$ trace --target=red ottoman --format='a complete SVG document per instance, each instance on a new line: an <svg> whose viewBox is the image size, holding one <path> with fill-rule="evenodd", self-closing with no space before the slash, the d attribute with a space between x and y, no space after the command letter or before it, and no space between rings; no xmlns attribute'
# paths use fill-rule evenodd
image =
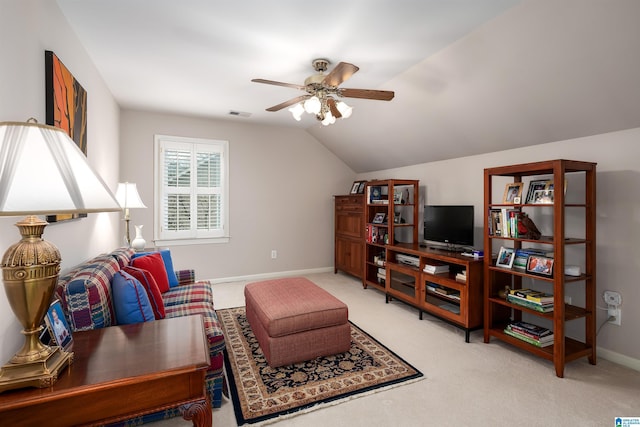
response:
<svg viewBox="0 0 640 427"><path fill-rule="evenodd" d="M350 326L348 322L348 309L345 304L307 279L299 277L278 279L257 282L246 285L244 292L245 298L247 319L270 366L276 367L313 359L317 357L347 352L350 348Z"/></svg>

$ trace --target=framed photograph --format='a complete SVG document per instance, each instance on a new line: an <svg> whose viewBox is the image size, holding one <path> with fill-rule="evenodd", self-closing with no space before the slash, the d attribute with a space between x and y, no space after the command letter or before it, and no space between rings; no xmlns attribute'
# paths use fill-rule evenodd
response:
<svg viewBox="0 0 640 427"><path fill-rule="evenodd" d="M45 317L45 322L53 345L60 346L66 350L70 348L73 342L72 334L63 312L61 304L59 300L55 300L50 306Z"/></svg>
<svg viewBox="0 0 640 427"><path fill-rule="evenodd" d="M525 201L525 204L532 204L534 199L534 195L536 191L548 189L547 188L549 184L549 180L534 180L529 183L527 194Z"/></svg>
<svg viewBox="0 0 640 427"><path fill-rule="evenodd" d="M350 194L358 194L359 186L360 188L360 183L359 181L355 181L352 185L351 189Z"/></svg>
<svg viewBox="0 0 640 427"><path fill-rule="evenodd" d="M554 200L554 190L544 189L546 190L538 190L534 191L532 203L535 204L553 204Z"/></svg>
<svg viewBox="0 0 640 427"><path fill-rule="evenodd" d="M548 257L537 255L530 255L527 260L527 265L526 269L527 273L545 276L550 277L553 275L553 269L554 259Z"/></svg>
<svg viewBox="0 0 640 427"><path fill-rule="evenodd" d="M503 203L507 204L513 204L516 197L521 197L522 193L523 183L519 182L517 183L510 183L506 185L503 198Z"/></svg>
<svg viewBox="0 0 640 427"><path fill-rule="evenodd" d="M501 247L496 262L496 266L506 268L512 268L515 256L514 253L515 252L513 248L509 248Z"/></svg>
<svg viewBox="0 0 640 427"><path fill-rule="evenodd" d="M361 181L360 180L358 189L357 194L364 194L365 191L366 181Z"/></svg>
<svg viewBox="0 0 640 427"><path fill-rule="evenodd" d="M374 217L372 222L376 224L381 224L385 222L386 217L386 213L382 212L378 213L376 213Z"/></svg>

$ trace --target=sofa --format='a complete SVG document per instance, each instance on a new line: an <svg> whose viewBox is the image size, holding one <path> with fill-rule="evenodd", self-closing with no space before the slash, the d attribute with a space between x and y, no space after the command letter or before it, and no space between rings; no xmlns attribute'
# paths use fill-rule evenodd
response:
<svg viewBox="0 0 640 427"><path fill-rule="evenodd" d="M54 297L60 300L68 322L72 331L81 331L108 327L121 324L191 315L202 315L209 347L210 365L206 375L206 388L213 408L221 407L223 384L223 353L225 342L221 326L215 313L212 288L208 281L196 281L194 270L174 270L169 250L140 254L129 248L120 248L87 261L60 275ZM172 408L127 421L123 425L136 425L180 415L178 408ZM127 304L123 289L128 298L137 298L134 304ZM163 283L165 274L157 271L163 268L167 276L167 283ZM147 287L155 281L155 286Z"/></svg>

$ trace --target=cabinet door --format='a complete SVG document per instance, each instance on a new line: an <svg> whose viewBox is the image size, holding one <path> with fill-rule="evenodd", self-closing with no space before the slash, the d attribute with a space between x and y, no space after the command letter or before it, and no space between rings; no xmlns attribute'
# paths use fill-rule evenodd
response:
<svg viewBox="0 0 640 427"><path fill-rule="evenodd" d="M336 211L336 234L356 238L362 237L364 228L362 212L355 211L352 209L345 209Z"/></svg>
<svg viewBox="0 0 640 427"><path fill-rule="evenodd" d="M336 237L335 245L336 269L338 269L351 274L357 277L362 277L364 261L363 255L364 245L362 240L348 238Z"/></svg>

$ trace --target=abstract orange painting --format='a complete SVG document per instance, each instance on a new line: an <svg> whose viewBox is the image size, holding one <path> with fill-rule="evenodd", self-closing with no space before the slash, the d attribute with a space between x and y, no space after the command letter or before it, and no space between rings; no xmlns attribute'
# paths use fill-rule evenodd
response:
<svg viewBox="0 0 640 427"><path fill-rule="evenodd" d="M79 147L86 156L87 153L87 93L71 73L52 51L45 51L45 79L46 123L64 130ZM69 214L65 215L48 215L46 219L49 222L54 222L81 217L86 217L86 214Z"/></svg>

